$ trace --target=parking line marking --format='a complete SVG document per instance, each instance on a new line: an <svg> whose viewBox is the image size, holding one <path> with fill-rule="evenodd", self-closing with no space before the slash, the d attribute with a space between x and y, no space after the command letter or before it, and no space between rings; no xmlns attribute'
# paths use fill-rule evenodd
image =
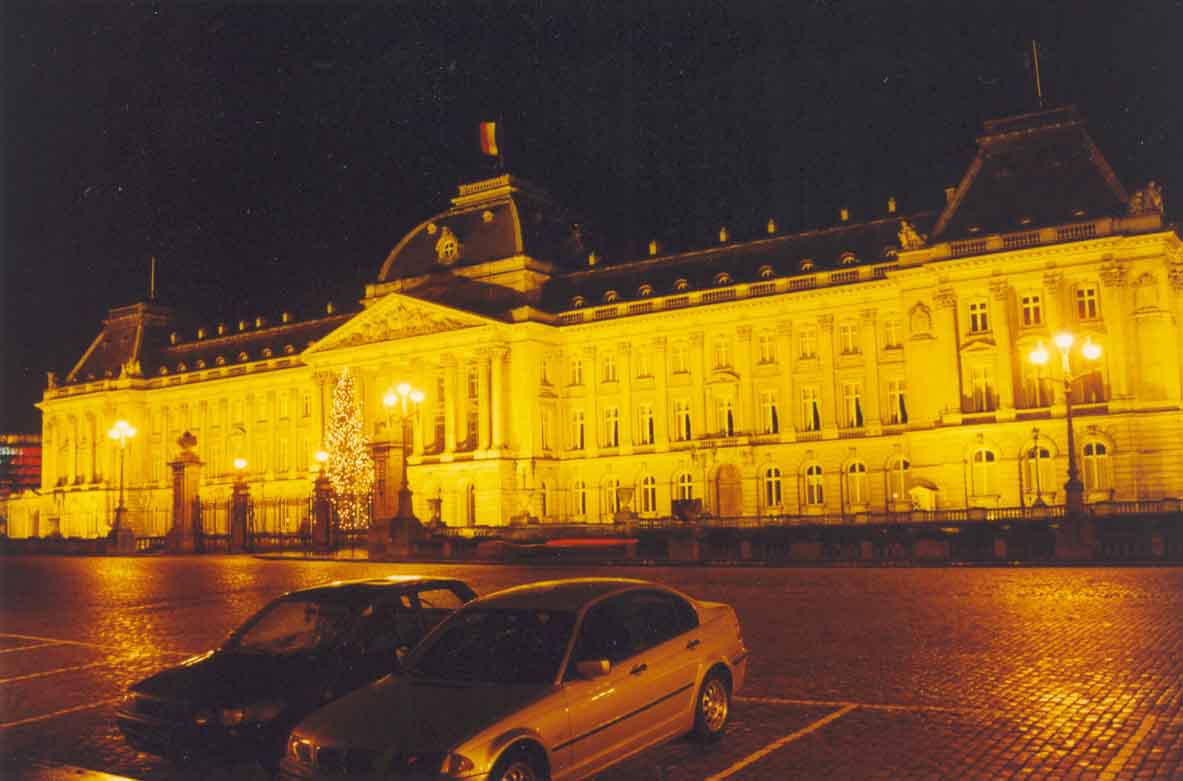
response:
<svg viewBox="0 0 1183 781"><path fill-rule="evenodd" d="M101 707L119 702L122 698L111 698L60 710L28 718L7 722L0 723L0 729L15 727L38 722L81 711L94 708Z"/></svg>
<svg viewBox="0 0 1183 781"><path fill-rule="evenodd" d="M849 706L853 706L871 710L894 711L970 713L986 713L989 709L965 707L915 704L887 704L844 701L764 697L748 697L738 696L733 699L741 703L841 708Z"/></svg>
<svg viewBox="0 0 1183 781"><path fill-rule="evenodd" d="M98 644L73 640L19 634L9 633L0 633L0 637L64 644L107 650L127 650L125 646ZM191 652L187 652L161 650L152 652L157 654L189 657L197 654Z"/></svg>
<svg viewBox="0 0 1183 781"><path fill-rule="evenodd" d="M50 642L41 642L19 647L9 648L0 650L0 654L24 651L47 647L53 646L62 645L64 641L52 641Z"/></svg>
<svg viewBox="0 0 1183 781"><path fill-rule="evenodd" d="M787 744L818 730L861 706L851 703L801 729L787 735L770 744L739 761L717 774L708 777L705 781L721 781L728 778L749 765L761 759Z"/></svg>
<svg viewBox="0 0 1183 781"><path fill-rule="evenodd" d="M80 665L60 668L23 675L0 679L0 685L33 679L40 678L62 673L111 665L119 663L119 661L109 660Z"/></svg>
<svg viewBox="0 0 1183 781"><path fill-rule="evenodd" d="M1135 732L1118 753L1105 767L1100 774L1098 781L1114 781L1118 778L1118 774L1124 767L1130 757L1156 722L1156 716L1148 715L1142 721Z"/></svg>

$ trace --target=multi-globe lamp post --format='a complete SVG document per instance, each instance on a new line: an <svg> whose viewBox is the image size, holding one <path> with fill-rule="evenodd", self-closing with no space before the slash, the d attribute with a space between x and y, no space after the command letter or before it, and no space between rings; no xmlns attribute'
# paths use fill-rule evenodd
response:
<svg viewBox="0 0 1183 781"><path fill-rule="evenodd" d="M1065 515L1070 518L1078 518L1084 514L1083 484L1080 479L1076 456L1074 433L1072 419L1073 406L1071 390L1073 382L1088 372L1073 375L1070 358L1072 348L1078 342L1072 333L1060 332L1053 337L1053 342L1060 352L1066 412L1067 444L1068 452L1068 478L1065 484ZM1100 358L1102 351L1102 347L1086 337L1080 347L1080 354L1084 360L1091 363ZM1031 363L1038 366L1046 365L1050 358L1049 352L1040 341L1028 357Z"/></svg>
<svg viewBox="0 0 1183 781"><path fill-rule="evenodd" d="M402 455L400 489L399 487L397 508L394 518L398 520L413 520L412 493L409 488L407 463L409 455L410 433L410 424L424 398L424 393L406 383L400 383L395 388L388 390L383 399L388 415L398 411L402 437L401 449Z"/></svg>
<svg viewBox="0 0 1183 781"><path fill-rule="evenodd" d="M120 535L126 527L125 484L125 463L127 443L136 436L136 429L125 420L120 419L108 431L109 438L117 442L119 446L120 466L119 493L113 526L113 531L116 536Z"/></svg>

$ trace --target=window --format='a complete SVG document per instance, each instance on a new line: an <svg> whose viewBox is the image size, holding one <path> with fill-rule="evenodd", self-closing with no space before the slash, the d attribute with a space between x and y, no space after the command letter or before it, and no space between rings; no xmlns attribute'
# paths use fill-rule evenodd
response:
<svg viewBox="0 0 1183 781"><path fill-rule="evenodd" d="M969 303L970 332L975 333L981 333L989 331L988 312L988 303L985 301L977 301Z"/></svg>
<svg viewBox="0 0 1183 781"><path fill-rule="evenodd" d="M905 393L905 384L903 380L892 380L887 382L888 398L888 423L893 424L906 424L908 420Z"/></svg>
<svg viewBox="0 0 1183 781"><path fill-rule="evenodd" d="M910 462L904 458L897 458L888 464L888 489L893 501L904 501L908 494L908 472L910 468Z"/></svg>
<svg viewBox="0 0 1183 781"><path fill-rule="evenodd" d="M818 388L810 386L802 388L802 429L805 431L821 431L820 409L818 398Z"/></svg>
<svg viewBox="0 0 1183 781"><path fill-rule="evenodd" d="M579 516L586 516L588 511L588 494L586 482L578 481L573 485L573 509L575 514Z"/></svg>
<svg viewBox="0 0 1183 781"><path fill-rule="evenodd" d="M570 445L571 449L582 451L585 447L585 412L581 409L576 409L571 411Z"/></svg>
<svg viewBox="0 0 1183 781"><path fill-rule="evenodd" d="M290 456L290 443L288 437L282 436L277 439L276 464L276 468L279 473L287 473L290 469L291 465Z"/></svg>
<svg viewBox="0 0 1183 781"><path fill-rule="evenodd" d="M884 321L884 342L886 348L897 348L901 346L902 326L902 321L897 318L891 318Z"/></svg>
<svg viewBox="0 0 1183 781"><path fill-rule="evenodd" d="M776 359L775 342L774 333L763 331L758 336L759 364L768 364L775 363Z"/></svg>
<svg viewBox="0 0 1183 781"><path fill-rule="evenodd" d="M311 394L309 393L302 394L301 411L302 417L310 417L311 413Z"/></svg>
<svg viewBox="0 0 1183 781"><path fill-rule="evenodd" d="M769 434L774 434L779 433L779 418L776 401L776 395L775 391L762 391L760 395L761 401L761 409L762 433Z"/></svg>
<svg viewBox="0 0 1183 781"><path fill-rule="evenodd" d="M766 469L764 473L764 491L765 505L768 507L777 507L781 505L783 500L782 495L782 475L781 470L777 467L773 466Z"/></svg>
<svg viewBox="0 0 1183 781"><path fill-rule="evenodd" d="M1045 493L1051 494L1055 492L1054 477L1052 472L1053 464L1049 449L1041 445L1037 447L1033 446L1026 450L1025 469L1026 490L1038 496Z"/></svg>
<svg viewBox="0 0 1183 781"><path fill-rule="evenodd" d="M847 468L847 493L846 498L848 506L864 506L868 502L867 479L867 468L865 463L859 462L853 462Z"/></svg>
<svg viewBox="0 0 1183 781"><path fill-rule="evenodd" d="M603 302L609 304L617 302L619 299L619 295L617 291L613 290L607 290L603 295Z"/></svg>
<svg viewBox="0 0 1183 781"><path fill-rule="evenodd" d="M642 403L638 409L639 435L639 444L646 445L654 444L655 440L655 421L652 403Z"/></svg>
<svg viewBox="0 0 1183 781"><path fill-rule="evenodd" d="M1110 489L1107 446L1103 443L1098 441L1088 441L1083 448L1083 480L1086 491L1106 491Z"/></svg>
<svg viewBox="0 0 1183 781"><path fill-rule="evenodd" d="M730 341L727 336L717 336L714 341L714 366L716 369L729 368L732 364L731 358Z"/></svg>
<svg viewBox="0 0 1183 781"><path fill-rule="evenodd" d="M1021 314L1023 327L1030 327L1042 325L1042 309L1041 296L1037 294L1028 294L1021 296L1020 301Z"/></svg>
<svg viewBox="0 0 1183 781"><path fill-rule="evenodd" d="M809 358L816 357L817 351L817 330L815 326L810 325L802 327L799 338L800 354L800 358Z"/></svg>
<svg viewBox="0 0 1183 781"><path fill-rule="evenodd" d="M844 323L839 326L839 343L841 354L854 354L859 352L857 341L858 337L858 328L856 324L852 323Z"/></svg>
<svg viewBox="0 0 1183 781"><path fill-rule="evenodd" d="M814 270L815 266L814 261L810 259L804 259L799 262L799 267L801 271L805 272Z"/></svg>
<svg viewBox="0 0 1183 781"><path fill-rule="evenodd" d="M807 467L805 473L805 480L806 504L815 507L819 507L824 505L824 487L822 466L814 464Z"/></svg>
<svg viewBox="0 0 1183 781"><path fill-rule="evenodd" d="M970 368L971 392L969 402L970 412L984 412L993 410L995 403L991 369L987 366L976 366Z"/></svg>
<svg viewBox="0 0 1183 781"><path fill-rule="evenodd" d="M477 400L479 397L479 371L477 366L470 366L466 371L466 395L469 400ZM543 368L543 381L545 381L545 358L542 362Z"/></svg>
<svg viewBox="0 0 1183 781"><path fill-rule="evenodd" d="M579 386L583 384L583 363L581 358L573 358L570 363L570 384L574 386Z"/></svg>
<svg viewBox="0 0 1183 781"><path fill-rule="evenodd" d="M540 421L540 445L543 450L550 450L552 446L551 439L551 433L553 426L552 420L553 414L552 410L548 409L541 410ZM475 432L470 432L470 437L475 438Z"/></svg>
<svg viewBox="0 0 1183 781"><path fill-rule="evenodd" d="M676 342L671 345L670 360L670 370L674 373L685 373L689 371L688 352L688 345L684 342Z"/></svg>
<svg viewBox="0 0 1183 781"><path fill-rule="evenodd" d="M544 481L540 483L539 498L540 501L539 514L542 519L548 516L548 497L550 489L547 483Z"/></svg>
<svg viewBox="0 0 1183 781"><path fill-rule="evenodd" d="M657 490L655 477L650 475L643 478L641 482L641 512L647 514L655 514L657 510Z"/></svg>
<svg viewBox="0 0 1183 781"><path fill-rule="evenodd" d="M604 508L610 519L620 510L619 491L619 480L615 478L610 478L603 484L604 502Z"/></svg>
<svg viewBox="0 0 1183 781"><path fill-rule="evenodd" d="M676 498L680 500L689 500L693 499L693 480L692 475L688 472L683 472L678 475L675 482L676 488Z"/></svg>
<svg viewBox="0 0 1183 781"><path fill-rule="evenodd" d="M1022 370L1022 391L1024 406L1029 408L1049 406L1052 402L1052 389L1048 381L1048 365L1040 365L1027 361L1023 361Z"/></svg>
<svg viewBox="0 0 1183 781"><path fill-rule="evenodd" d="M605 407L604 414L604 446L611 448L619 447L619 433L620 429L619 414L618 408L614 406Z"/></svg>
<svg viewBox="0 0 1183 781"><path fill-rule="evenodd" d="M733 401L728 398L722 398L717 401L717 408L718 430L721 435L729 436L733 436L735 432L734 419L734 408Z"/></svg>
<svg viewBox="0 0 1183 781"><path fill-rule="evenodd" d="M602 370L602 376L603 382L614 382L618 380L617 369L617 364L615 356L611 355L607 355L603 357Z"/></svg>
<svg viewBox="0 0 1183 781"><path fill-rule="evenodd" d="M862 427L864 423L861 401L861 383L853 382L843 383L843 394L845 418L844 422L847 427L858 428Z"/></svg>
<svg viewBox="0 0 1183 781"><path fill-rule="evenodd" d="M975 451L971 458L971 477L973 496L991 496L997 494L997 461L996 454L990 450L983 448Z"/></svg>
<svg viewBox="0 0 1183 781"><path fill-rule="evenodd" d="M1094 320L1099 317L1097 288L1093 285L1087 283L1076 288L1077 315L1080 320Z"/></svg>
<svg viewBox="0 0 1183 781"><path fill-rule="evenodd" d="M286 419L290 417L290 394L286 391L281 391L278 396L278 417L281 419Z"/></svg>
<svg viewBox="0 0 1183 781"><path fill-rule="evenodd" d="M549 357L543 357L540 361L540 381L542 385L551 385L550 369L551 361Z"/></svg>
<svg viewBox="0 0 1183 781"><path fill-rule="evenodd" d="M652 353L646 349L641 349L632 351L634 363L634 375L638 378L652 377Z"/></svg>
<svg viewBox="0 0 1183 781"><path fill-rule="evenodd" d="M690 405L688 400L679 400L675 402L675 439L679 441L689 441L692 437Z"/></svg>

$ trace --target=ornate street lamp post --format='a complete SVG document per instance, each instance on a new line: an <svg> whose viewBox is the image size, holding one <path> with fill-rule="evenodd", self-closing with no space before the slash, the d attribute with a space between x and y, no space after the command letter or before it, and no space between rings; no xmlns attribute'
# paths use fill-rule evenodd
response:
<svg viewBox="0 0 1183 781"><path fill-rule="evenodd" d="M397 409L400 416L402 439L401 451L402 453L401 478L396 512L394 518L403 521L415 519L412 506L412 493L409 488L407 463L409 455L409 446L411 437L410 428L411 419L417 413L419 406L424 398L424 393L406 383L401 383L384 395L383 402L389 415Z"/></svg>
<svg viewBox="0 0 1183 781"><path fill-rule="evenodd" d="M1072 416L1073 408L1071 392L1072 383L1084 374L1073 375L1069 356L1076 340L1072 333L1060 332L1055 335L1053 341L1061 353L1063 382L1066 407L1066 416L1068 459L1068 478L1065 484L1065 514L1070 518L1078 518L1084 514L1083 484L1080 479L1077 463ZM1087 337L1081 347L1080 352L1084 359L1091 362L1097 360L1101 356L1102 348ZM1046 365L1050 357L1047 349L1040 343L1029 355L1029 360L1036 365Z"/></svg>
<svg viewBox="0 0 1183 781"><path fill-rule="evenodd" d="M124 420L118 420L108 432L108 437L119 443L120 466L119 496L111 534L115 541L116 549L120 552L130 552L134 547L134 536L126 521L127 509L125 505L125 463L127 442L136 436L136 429Z"/></svg>

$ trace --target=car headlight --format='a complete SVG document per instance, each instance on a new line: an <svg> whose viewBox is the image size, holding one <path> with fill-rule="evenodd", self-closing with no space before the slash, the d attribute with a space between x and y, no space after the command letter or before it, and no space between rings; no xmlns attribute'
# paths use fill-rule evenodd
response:
<svg viewBox="0 0 1183 781"><path fill-rule="evenodd" d="M458 777L474 769L474 763L466 757L460 754L452 752L445 755L438 772L449 777Z"/></svg>
<svg viewBox="0 0 1183 781"><path fill-rule="evenodd" d="M288 742L288 753L291 757L304 764L311 764L314 753L314 746L312 741L291 735Z"/></svg>
<svg viewBox="0 0 1183 781"><path fill-rule="evenodd" d="M249 704L222 708L220 712L220 720L223 726L230 727L248 723L266 722L276 718L283 709L282 703L274 700L265 700Z"/></svg>

